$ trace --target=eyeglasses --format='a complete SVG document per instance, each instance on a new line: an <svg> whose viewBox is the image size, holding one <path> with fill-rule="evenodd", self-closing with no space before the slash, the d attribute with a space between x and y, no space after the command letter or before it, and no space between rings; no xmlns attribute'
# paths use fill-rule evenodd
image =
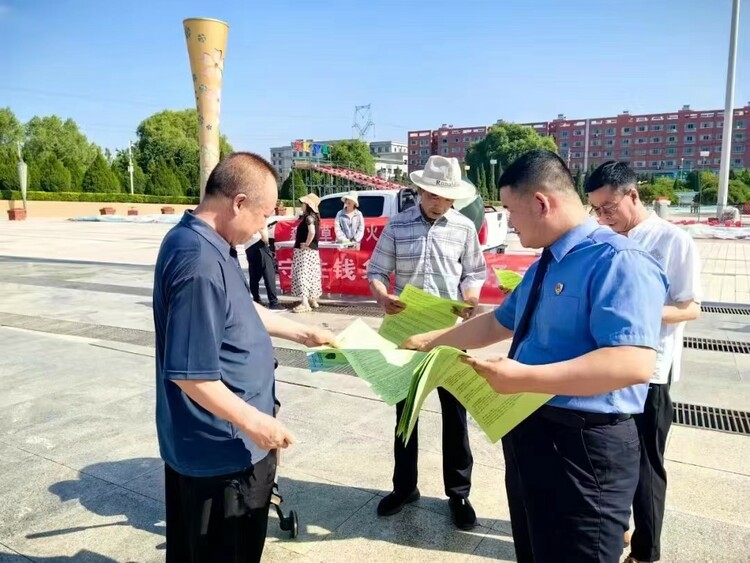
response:
<svg viewBox="0 0 750 563"><path fill-rule="evenodd" d="M591 205L591 214L600 217L606 217L611 218L615 214L623 200L625 200L630 194L626 194L621 197L615 202L608 203L599 207Z"/></svg>

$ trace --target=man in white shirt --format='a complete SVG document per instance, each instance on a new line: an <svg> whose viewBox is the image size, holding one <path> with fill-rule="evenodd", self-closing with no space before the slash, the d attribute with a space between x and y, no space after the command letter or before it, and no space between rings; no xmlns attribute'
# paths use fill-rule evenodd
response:
<svg viewBox="0 0 750 563"><path fill-rule="evenodd" d="M660 560L660 538L664 514L667 481L664 463L664 454L667 437L673 419L673 408L669 393L671 383L679 380L683 337L685 322L698 318L700 311L700 258L692 238L680 228L648 211L639 197L636 173L624 162L608 161L593 172L585 187L593 211L601 224L610 226L613 230L635 240L657 260L667 275L670 286L662 315L661 341L662 349L659 353L642 415L635 416L641 447L640 478L633 502L633 515L635 527L631 542L631 552L625 563L653 562Z"/></svg>

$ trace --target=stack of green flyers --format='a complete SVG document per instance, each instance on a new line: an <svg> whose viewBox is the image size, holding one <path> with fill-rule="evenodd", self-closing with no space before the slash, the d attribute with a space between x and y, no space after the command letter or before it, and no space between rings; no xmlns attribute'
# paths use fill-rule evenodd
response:
<svg viewBox="0 0 750 563"><path fill-rule="evenodd" d="M494 443L550 399L552 395L529 393L506 395L496 393L485 379L460 359L465 353L454 348L440 346L430 351L416 368L406 398L405 407L397 428L397 434L402 437L405 443L409 440L426 397L437 387L442 387L449 391L467 410L489 438Z"/></svg>

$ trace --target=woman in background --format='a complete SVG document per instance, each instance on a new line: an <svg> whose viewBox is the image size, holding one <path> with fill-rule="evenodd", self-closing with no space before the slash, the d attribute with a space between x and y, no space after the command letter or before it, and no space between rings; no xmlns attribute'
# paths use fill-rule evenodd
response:
<svg viewBox="0 0 750 563"><path fill-rule="evenodd" d="M292 265L292 295L301 298L301 302L292 310L296 313L308 312L319 307L317 300L322 295L321 274L321 262L318 248L319 228L320 221L319 214L319 206L320 198L315 194L311 193L301 198L302 208L302 216L297 226Z"/></svg>
<svg viewBox="0 0 750 563"><path fill-rule="evenodd" d="M364 236L365 222L363 214L359 211L358 196L357 192L351 191L343 196L344 207L336 215L334 227L337 242L360 244Z"/></svg>

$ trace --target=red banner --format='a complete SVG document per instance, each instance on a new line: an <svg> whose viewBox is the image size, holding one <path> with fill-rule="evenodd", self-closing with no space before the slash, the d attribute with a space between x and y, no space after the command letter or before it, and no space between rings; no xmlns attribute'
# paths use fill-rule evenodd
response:
<svg viewBox="0 0 750 563"><path fill-rule="evenodd" d="M371 250L359 250L320 248L323 292L329 294L370 296L369 284L366 277L367 264L371 255ZM533 255L494 254L486 252L485 257L487 264L487 277L480 296L481 303L492 304L500 304L505 296L499 289L494 269L508 269L523 274L536 259ZM291 293L291 280L293 248L277 248L276 255L278 264L280 285L284 293Z"/></svg>
<svg viewBox="0 0 750 563"><path fill-rule="evenodd" d="M371 253L374 248L381 233L387 223L388 219L384 217L368 218L365 223L365 233L362 241L360 245L360 250L365 250ZM287 241L294 241L299 219L285 221L279 221L274 228L274 239L276 242ZM319 242L336 242L334 226L334 219L322 219L320 223L320 227Z"/></svg>

